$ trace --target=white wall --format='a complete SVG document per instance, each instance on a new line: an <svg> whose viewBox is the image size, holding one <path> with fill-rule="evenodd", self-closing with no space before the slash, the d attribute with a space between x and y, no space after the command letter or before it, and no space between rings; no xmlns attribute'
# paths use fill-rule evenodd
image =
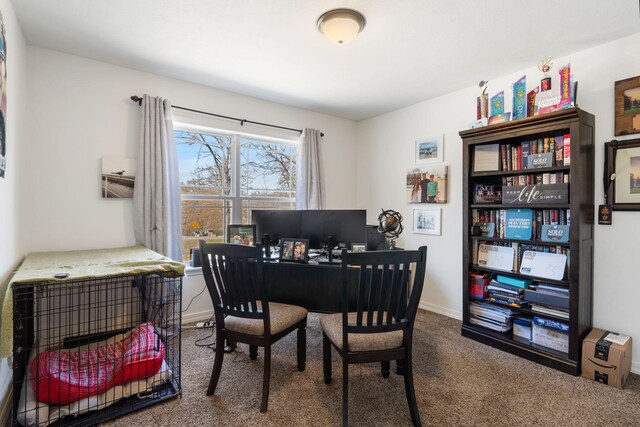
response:
<svg viewBox="0 0 640 427"><path fill-rule="evenodd" d="M9 0L0 0L0 10L3 16L5 26L7 45L7 115L6 119L7 167L4 179L0 178L0 304L3 300L9 276L20 260L21 253L16 224L18 217L16 211L19 192L18 187L19 159L26 143L24 134L26 87L26 45L12 6ZM4 425L3 411L11 400L9 395L11 376L11 371L8 364L8 359L1 359L0 364L0 425ZM5 339L0 331L0 340Z"/></svg>
<svg viewBox="0 0 640 427"><path fill-rule="evenodd" d="M398 245L410 248L425 244L429 246L427 276L421 305L428 309L461 319L462 301L462 144L458 131L468 129L475 118L475 104L479 91L475 84L468 88L397 111L358 123L358 151L362 157L358 165L358 203L367 209L372 221L381 207L399 210L405 218L406 228ZM614 212L612 226L595 225L594 326L631 335L635 338L633 348L634 372L640 373L640 319L634 302L640 299L640 288L633 262L637 262L638 251L636 242L640 241L640 212ZM640 33L607 44L555 60L555 70L570 61L573 76L579 81L578 102L581 108L595 115L596 119L595 199L597 204L603 202L602 176L604 143L614 138L614 81L640 75ZM405 203L404 186L406 171L414 165L414 140L438 134L445 134L444 164L449 165L449 203L442 205L442 236L413 235L411 231L412 205ZM529 91L536 86L541 73L534 67L504 77L478 76L477 80L488 79L490 96L505 89L506 105L505 111L511 111L511 84L526 73Z"/></svg>
<svg viewBox="0 0 640 427"><path fill-rule="evenodd" d="M168 98L176 105L295 128L319 128L325 135L321 147L327 192L327 208L353 208L356 192L355 185L343 185L355 182L356 124L351 121L256 99L189 83L35 47L28 47L29 76L29 152L21 167L29 173L22 174L19 192L31 197L20 197L20 230L25 252L115 247L134 244L131 200L101 199L100 194L100 160L102 156L135 157L140 115L140 107L128 99L130 95L147 93ZM184 306L204 288L204 279L200 271L190 271L183 288ZM212 307L206 290L192 305L184 321L209 318ZM275 135L271 129L246 125L243 129L232 121L217 121L215 125L257 133L264 132ZM198 124L211 124L205 116L192 115L191 119ZM185 121L185 113L174 110L176 120ZM280 136L295 137L295 133L281 133Z"/></svg>
<svg viewBox="0 0 640 427"><path fill-rule="evenodd" d="M32 197L21 199L20 215L22 236L26 252L123 246L134 244L131 200L102 199L100 195L100 160L102 156L135 157L140 113L138 105L128 99L130 95L147 93L168 98L176 105L295 128L313 127L324 131L322 153L326 166L327 205L332 208L352 207L356 188L342 184L354 181L356 172L351 160L355 157L355 124L351 121L260 100L189 83L35 47L28 47L29 77L29 156L25 161L32 173L23 175L19 191ZM244 126L247 131L258 133L265 128Z"/></svg>

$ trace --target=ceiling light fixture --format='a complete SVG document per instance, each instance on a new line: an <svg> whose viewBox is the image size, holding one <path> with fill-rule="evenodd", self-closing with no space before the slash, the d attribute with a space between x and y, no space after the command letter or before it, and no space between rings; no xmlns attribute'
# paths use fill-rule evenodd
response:
<svg viewBox="0 0 640 427"><path fill-rule="evenodd" d="M331 41L338 44L342 44L347 43L352 40L362 31L365 26L366 21L363 15L356 11L351 9L334 9L327 12L320 16L317 22L317 27L320 32Z"/></svg>

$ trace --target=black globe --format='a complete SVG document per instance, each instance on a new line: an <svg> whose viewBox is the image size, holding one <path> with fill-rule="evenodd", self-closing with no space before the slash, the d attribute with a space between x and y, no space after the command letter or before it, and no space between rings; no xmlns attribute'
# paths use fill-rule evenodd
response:
<svg viewBox="0 0 640 427"><path fill-rule="evenodd" d="M403 219L402 215L398 212L393 210L385 210L383 209L381 214L379 215L378 220L379 224L378 231L379 232L389 238L393 239L399 237L403 230L403 226L402 223Z"/></svg>

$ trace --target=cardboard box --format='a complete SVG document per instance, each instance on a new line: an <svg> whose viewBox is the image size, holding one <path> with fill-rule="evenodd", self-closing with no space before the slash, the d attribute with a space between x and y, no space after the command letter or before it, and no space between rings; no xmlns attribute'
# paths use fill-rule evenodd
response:
<svg viewBox="0 0 640 427"><path fill-rule="evenodd" d="M618 388L623 388L630 374L632 354L632 338L628 336L622 335L596 328L595 327L583 341L582 356L582 376L586 378L606 384Z"/></svg>

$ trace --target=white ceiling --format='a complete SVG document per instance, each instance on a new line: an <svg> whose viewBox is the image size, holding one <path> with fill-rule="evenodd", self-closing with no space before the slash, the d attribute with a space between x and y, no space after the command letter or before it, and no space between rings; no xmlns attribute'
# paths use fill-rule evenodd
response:
<svg viewBox="0 0 640 427"><path fill-rule="evenodd" d="M362 120L475 84L482 79L491 79L533 66L544 56L560 57L640 31L639 0L252 0L11 0L28 44L48 48L144 71L155 73L349 119ZM348 45L332 45L316 29L317 18L325 11L340 7L354 8L366 16L367 24L360 36Z"/></svg>

